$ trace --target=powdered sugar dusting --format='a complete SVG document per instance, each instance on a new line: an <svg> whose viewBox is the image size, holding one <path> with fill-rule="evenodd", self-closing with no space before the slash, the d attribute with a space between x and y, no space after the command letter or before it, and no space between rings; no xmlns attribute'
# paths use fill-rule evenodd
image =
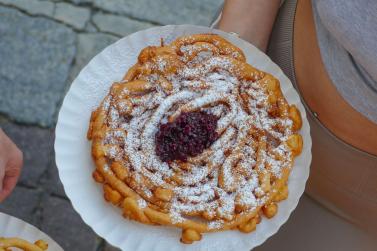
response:
<svg viewBox="0 0 377 251"><path fill-rule="evenodd" d="M223 220L215 220L217 221L213 221L209 223L208 224L209 229L219 229L223 226L224 222Z"/></svg>
<svg viewBox="0 0 377 251"><path fill-rule="evenodd" d="M153 190L158 187L173 190L173 195L168 210L173 224L185 221L188 215L200 215L205 213L217 219L208 223L209 229L220 229L225 222L233 219L236 208L243 208L244 212L248 212L265 203L267 192L262 189L259 180L260 173L267 172L279 179L284 168L290 167L292 156L285 142L292 133L292 120L270 116L271 106L268 102L268 94L264 86L264 80L255 81L239 79L240 70L234 66L229 58L219 55L219 51L211 51L212 47L202 44L200 49L190 45L181 47L179 59L186 64L175 71L163 76L173 87L167 91L159 85L159 77L154 73L146 78L153 87L144 93L133 96L130 92L113 93L106 97L101 107L107 114L107 124L109 128L103 143L106 147L106 155L109 160L125 162L128 173L138 182L142 193L137 201L139 208L147 207L153 196ZM155 153L155 135L160 125L179 116L183 112L197 111L202 110L219 117L216 130L220 136L211 146L200 155L190 159L184 164L176 162L170 163L162 162ZM163 72L170 66L160 57L152 68ZM123 99L125 95L129 96L130 105ZM276 145L272 144L268 138L272 136ZM258 135L254 137L251 131Z"/></svg>
<svg viewBox="0 0 377 251"><path fill-rule="evenodd" d="M141 198L137 200L137 201L139 208L143 209L147 207L147 202L143 199Z"/></svg>

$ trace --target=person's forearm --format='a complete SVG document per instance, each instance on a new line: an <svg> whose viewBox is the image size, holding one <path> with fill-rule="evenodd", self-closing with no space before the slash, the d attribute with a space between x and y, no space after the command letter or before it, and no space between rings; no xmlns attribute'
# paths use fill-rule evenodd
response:
<svg viewBox="0 0 377 251"><path fill-rule="evenodd" d="M280 0L226 0L218 28L228 32L234 32L240 35L240 37L250 42L265 52L272 29L280 4Z"/></svg>

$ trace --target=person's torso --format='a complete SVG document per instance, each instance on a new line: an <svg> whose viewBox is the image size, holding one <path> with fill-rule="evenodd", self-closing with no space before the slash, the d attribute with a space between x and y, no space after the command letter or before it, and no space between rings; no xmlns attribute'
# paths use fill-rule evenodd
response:
<svg viewBox="0 0 377 251"><path fill-rule="evenodd" d="M342 19L345 14L335 14L337 6L334 0L329 0L325 4L321 1L313 1L312 7L309 1L305 1L304 8L297 9L294 23L293 42L293 56L295 76L298 88L305 102L321 123L336 136L350 145L377 156L377 93L374 89L375 83L373 76L375 68L371 67L365 68L369 61L377 59L365 59L364 55L366 45L373 54L377 50L377 46L362 41L366 38L359 38L359 42L353 42L351 47L346 35L347 22ZM347 32L356 36L359 32L352 29ZM353 12L352 6L347 11ZM352 20L352 14L348 18ZM326 19L323 16L331 16ZM377 25L377 21L373 25ZM336 21L338 19L343 21Z"/></svg>

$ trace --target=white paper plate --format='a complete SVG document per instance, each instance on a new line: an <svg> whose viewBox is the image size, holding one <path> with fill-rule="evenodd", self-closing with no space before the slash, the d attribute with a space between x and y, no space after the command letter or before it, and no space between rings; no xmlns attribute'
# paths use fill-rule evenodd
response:
<svg viewBox="0 0 377 251"><path fill-rule="evenodd" d="M113 245L125 250L155 250L159 251L174 250L248 250L261 244L269 237L273 235L287 219L296 206L305 188L305 184L309 174L309 167L311 160L311 145L310 130L305 111L298 95L288 78L281 71L266 55L250 44L234 36L224 32L205 27L187 25L157 27L137 32L126 37L109 46L90 61L75 80L65 98L60 112L56 130L55 149L60 178L64 186L65 192L72 202L73 206L87 224L92 227L95 232ZM218 33L242 49L245 53L249 63L264 71L269 72L280 80L283 92L289 103L297 105L302 115L303 125L301 132L304 139L304 148L302 153L296 160L288 184L290 193L289 198L279 204L278 214L271 220L263 219L255 232L248 234L233 231L205 234L202 240L191 245L184 245L179 242L180 230L167 227L156 227L143 225L123 218L119 209L106 202L103 198L102 186L95 183L92 178L94 167L90 152L91 143L86 139L86 135L91 111L97 106L107 93L112 83L121 79L125 73L137 60L137 56L141 49L149 45L159 45L161 36L167 44L179 36L196 33Z"/></svg>
<svg viewBox="0 0 377 251"><path fill-rule="evenodd" d="M16 237L21 238L30 242L33 243L38 240L41 239L47 242L49 246L48 251L64 251L54 240L44 233L37 228L19 219L9 215L0 212L0 237Z"/></svg>

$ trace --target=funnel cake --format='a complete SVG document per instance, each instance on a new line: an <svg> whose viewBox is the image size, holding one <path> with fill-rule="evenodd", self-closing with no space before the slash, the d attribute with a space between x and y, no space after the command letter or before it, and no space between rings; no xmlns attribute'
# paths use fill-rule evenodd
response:
<svg viewBox="0 0 377 251"><path fill-rule="evenodd" d="M0 237L0 251L11 251L15 249L19 250L28 251L44 251L48 249L48 243L42 240L37 240L36 242L32 243L20 238L15 238L17 237L12 238L8 238Z"/></svg>
<svg viewBox="0 0 377 251"><path fill-rule="evenodd" d="M288 195L287 181L295 157L300 154L303 144L302 137L298 132L302 124L300 113L296 107L287 103L281 91L279 81L271 75L249 65L242 51L226 40L216 34L198 34L180 37L168 45L146 47L139 54L137 63L129 69L122 80L113 84L108 94L92 114L87 138L92 141L92 156L97 167L93 173L94 179L103 185L105 199L121 208L125 217L145 224L174 226L182 229L181 242L189 244L202 238L202 233L236 229L245 233L253 232L263 216L270 218L277 213L279 201L286 199Z"/></svg>

